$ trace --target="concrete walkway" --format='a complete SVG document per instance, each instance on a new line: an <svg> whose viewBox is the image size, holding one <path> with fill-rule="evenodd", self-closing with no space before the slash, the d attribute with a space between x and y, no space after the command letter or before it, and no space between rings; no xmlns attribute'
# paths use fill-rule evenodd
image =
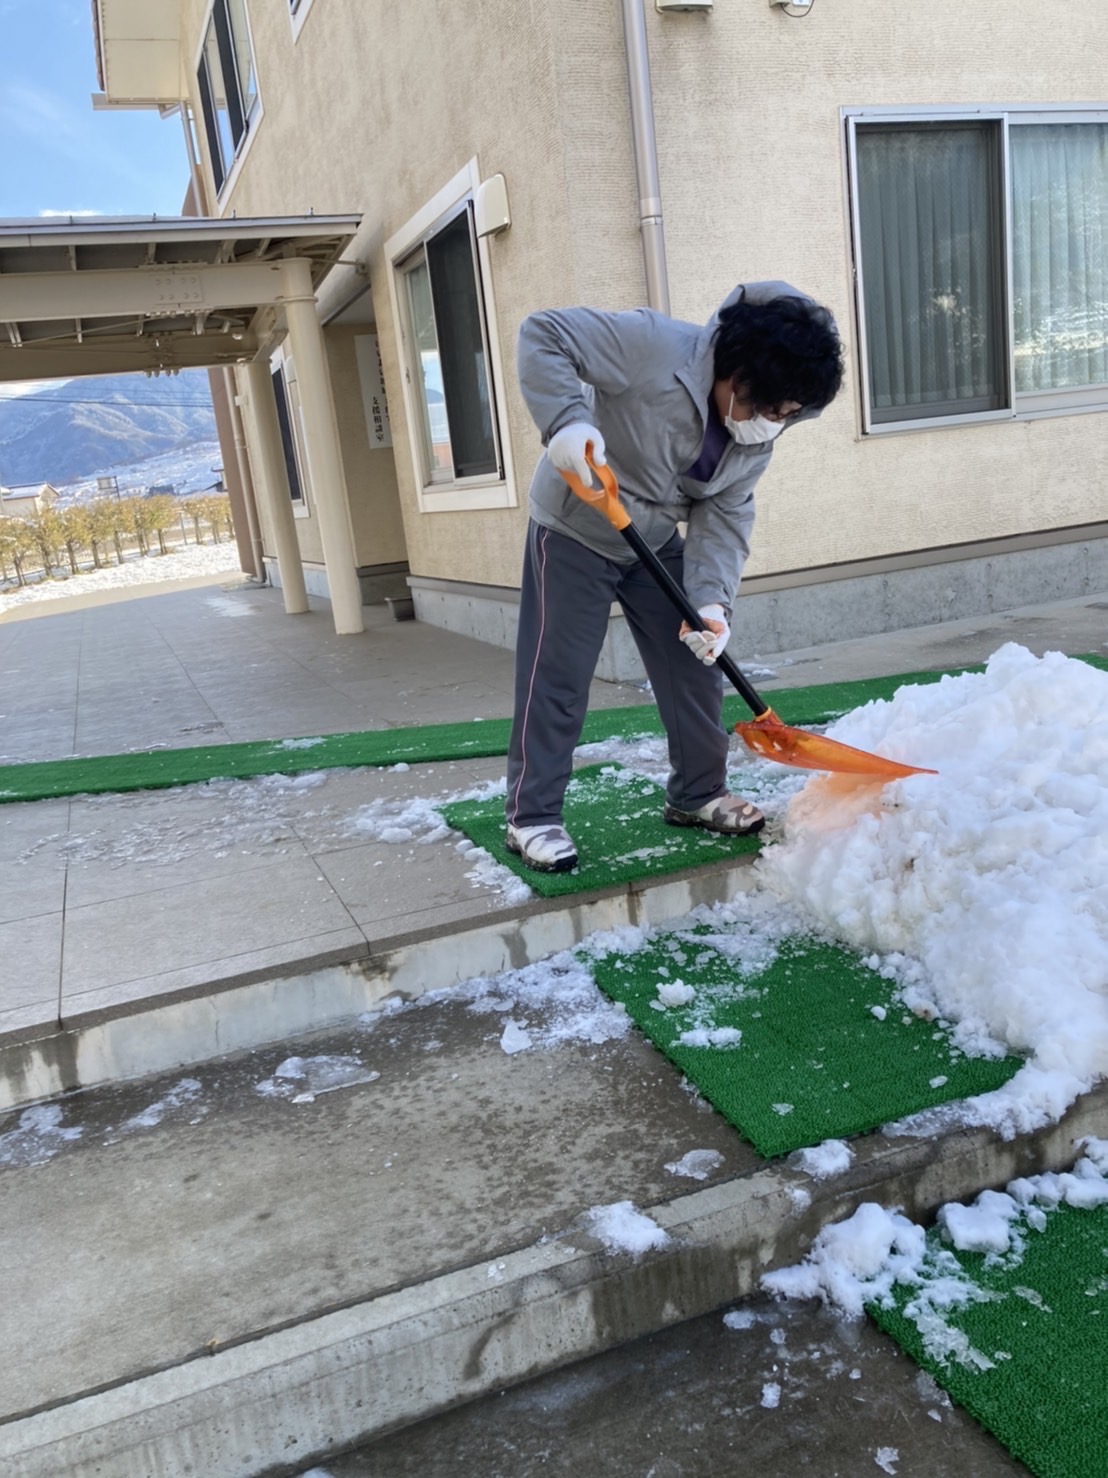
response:
<svg viewBox="0 0 1108 1478"><path fill-rule="evenodd" d="M1075 1135L1108 1132L1108 1097L1095 1093L1052 1131L1013 1145L965 1132L927 1143L868 1136L849 1174L823 1184L755 1156L637 1036L509 1056L498 1047L503 1015L479 1009L468 980L523 966L620 922L661 922L744 887L745 869L719 865L650 886L610 889L562 903L514 902L471 878L451 839L403 844L362 838L350 818L373 801L438 798L503 774L502 758L390 771L338 771L308 785L263 779L160 792L0 806L0 1111L0 1268L6 1311L0 1335L0 1469L20 1476L297 1473L313 1460L441 1409L707 1313L751 1292L766 1265L797 1259L820 1224L873 1197L924 1215L940 1201L1072 1159ZM226 581L112 604L23 607L0 621L4 761L507 716L511 707L511 654L373 610L364 636L336 638L325 610L285 618L277 592ZM1035 650L1108 651L1108 600L1085 600L756 659L762 689L970 663L1012 638ZM630 1198L671 1232L671 1249L637 1261L607 1254L581 1221L588 1207ZM258 1091L290 1055L358 1058L366 1080L313 1099ZM665 1166L693 1148L717 1148L724 1160L703 1184L677 1181ZM636 686L595 684L597 706L644 702ZM407 1472L385 1464L341 1472Z"/></svg>

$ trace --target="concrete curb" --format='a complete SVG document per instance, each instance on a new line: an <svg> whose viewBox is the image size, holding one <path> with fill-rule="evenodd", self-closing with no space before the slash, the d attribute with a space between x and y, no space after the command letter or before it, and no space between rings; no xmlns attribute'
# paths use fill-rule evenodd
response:
<svg viewBox="0 0 1108 1478"><path fill-rule="evenodd" d="M1081 1136L1108 1134L1108 1086L1076 1103L1063 1123L1007 1143L985 1130L954 1130L937 1140L872 1137L856 1142L856 1161L844 1175L820 1184L782 1164L647 1209L671 1239L667 1247L637 1260L603 1250L580 1229L302 1323L9 1423L0 1429L0 1465L15 1478L146 1478L218 1473L224 1478L291 1474L357 1443L669 1325L704 1314L753 1292L763 1271L799 1260L819 1228L871 1198L923 1220L940 1204L1026 1174L1071 1165Z"/></svg>
<svg viewBox="0 0 1108 1478"><path fill-rule="evenodd" d="M666 876L576 897L535 900L506 911L489 922L444 925L428 932L349 944L347 949L291 960L282 967L209 980L187 989L142 995L136 987L134 998L109 1010L89 1012L69 1019L63 1028L48 1022L36 1033L25 1028L0 1041L0 1111L48 1099L68 1091L155 1074L340 1025L398 993L410 999L481 976L518 968L579 944L590 933L629 925L652 926L683 916L697 906L727 901L749 886L749 855Z"/></svg>

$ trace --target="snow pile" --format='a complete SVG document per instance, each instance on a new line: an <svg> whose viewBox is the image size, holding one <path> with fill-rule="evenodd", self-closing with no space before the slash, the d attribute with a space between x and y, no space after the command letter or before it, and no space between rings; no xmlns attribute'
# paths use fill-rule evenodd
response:
<svg viewBox="0 0 1108 1478"><path fill-rule="evenodd" d="M439 841L451 834L438 809L444 799L433 800L418 795L400 799L383 797L361 806L347 821L347 834L360 840L398 844L416 841L424 844ZM496 794L497 783L493 781L491 789L482 788L473 794L473 798L484 798L485 794ZM451 800L472 798L468 792L447 798ZM498 788L503 791L505 783L501 781Z"/></svg>
<svg viewBox="0 0 1108 1478"><path fill-rule="evenodd" d="M464 791L431 797L380 798L361 807L346 820L346 834L359 840L398 844L425 844L438 842L454 835L442 817L441 807L448 803L470 800L483 800L506 793L506 778L500 777ZM472 864L465 875L473 886L495 888L505 906L512 906L532 898L533 891L526 882L467 837L461 836L455 843L455 849L465 862ZM402 764L389 768L394 771L408 768Z"/></svg>
<svg viewBox="0 0 1108 1478"><path fill-rule="evenodd" d="M631 1024L624 1007L599 993L587 964L569 950L539 962L492 977L476 977L459 985L425 994L415 1003L465 1000L471 1013L496 1017L496 1035L502 1050L509 1055L531 1050L548 1050L570 1041L598 1045L627 1036ZM641 941L641 931L634 929L615 931L613 937Z"/></svg>
<svg viewBox="0 0 1108 1478"><path fill-rule="evenodd" d="M976 1102L977 1118L1012 1134L1057 1119L1074 1098L1108 1073L1108 674L1054 652L1041 659L1011 643L992 656L985 673L943 678L938 684L901 688L890 702L874 702L844 717L829 732L846 743L940 771L881 786L833 776L813 777L788 806L783 842L765 852L758 865L764 882L834 936L877 956L869 962L899 983L906 1005L955 1023L955 1040L972 1053L1010 1048L1033 1059L1005 1089Z"/></svg>
<svg viewBox="0 0 1108 1478"><path fill-rule="evenodd" d="M899 1213L865 1202L845 1221L822 1228L803 1264L764 1275L760 1286L779 1297L817 1298L851 1318L859 1318L868 1302L890 1307L895 1284L914 1290L902 1311L919 1329L927 1355L941 1362L956 1361L978 1369L992 1368L993 1361L972 1346L964 1333L948 1323L945 1315L972 1302L986 1301L994 1295L970 1281L952 1252L928 1243L923 1229ZM1108 1141L1089 1138L1081 1142L1085 1152L1070 1172L1052 1172L1011 1182L1004 1193L984 1190L969 1207L954 1202L941 1208L937 1220L944 1239L958 1250L983 1253L990 1257L1022 1260L1027 1233L1044 1230L1049 1212L1062 1204L1087 1209L1108 1204ZM1014 1290L1033 1304L1042 1298L1033 1290Z"/></svg>
<svg viewBox="0 0 1108 1478"><path fill-rule="evenodd" d="M866 1302L888 1296L895 1282L917 1282L926 1247L925 1231L898 1212L890 1212L875 1203L863 1203L848 1220L823 1227L803 1264L765 1275L761 1285L768 1291L783 1297L820 1298L854 1319L862 1316Z"/></svg>

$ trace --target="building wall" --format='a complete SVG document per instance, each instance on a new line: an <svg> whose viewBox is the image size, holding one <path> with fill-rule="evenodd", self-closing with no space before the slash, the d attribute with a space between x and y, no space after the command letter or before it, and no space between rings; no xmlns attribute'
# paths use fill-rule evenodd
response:
<svg viewBox="0 0 1108 1478"><path fill-rule="evenodd" d="M537 307L585 300L620 308L643 301L643 281L618 7L598 7L586 0L504 5L500 0L470 0L466 5L388 4L381 0L316 0L295 43L284 7L251 5L250 14L264 114L240 172L218 204L221 211L248 215L363 211L366 223L347 255L367 260L389 397L404 543L412 570L428 577L467 577L496 585L518 584L527 488L539 440L514 383L515 337L520 318ZM516 508L420 513L400 387L399 359L387 288L384 243L475 156L484 178L501 171L508 180L514 226L489 243L500 348L507 383L500 386L515 464ZM208 8L200 0L186 0L189 76ZM351 413L342 441L348 471L369 453ZM359 564L378 563L378 550L353 507Z"/></svg>
<svg viewBox="0 0 1108 1478"><path fill-rule="evenodd" d="M367 436L364 405L355 344L356 337L367 331L365 326L331 326L325 331L331 380L350 502L350 511L359 564L380 565L403 561L407 556L394 457L389 449L371 448Z"/></svg>
<svg viewBox="0 0 1108 1478"><path fill-rule="evenodd" d="M514 382L514 341L519 320L534 308L577 301L618 308L645 300L622 25L618 0L461 0L447 7L428 0L315 0L295 43L284 6L249 6L264 113L240 174L219 205L240 215L362 211L366 221L348 255L368 262L393 424L396 479L375 473L349 390L347 347L328 332L360 564L373 564L403 543L414 575L508 586L517 584L528 484L539 442ZM1103 520L1108 446L1100 413L861 437L841 107L868 104L1095 102L1103 98L1108 9L1047 0L931 0L927 6L875 6L872 0L817 0L808 15L794 19L767 5L719 3L711 14L660 14L646 1L673 312L702 322L737 281L783 276L833 308L848 344L848 388L818 422L787 436L759 490L759 517L749 575L763 575ZM484 178L501 171L507 180L514 223L489 246L518 507L478 511L421 513L403 411L396 326L392 323L383 244L474 156ZM189 74L207 5L186 0Z"/></svg>
<svg viewBox="0 0 1108 1478"><path fill-rule="evenodd" d="M818 422L783 443L759 489L757 529L748 574L755 575L1071 525L1108 518L1108 438L1102 413L861 437L841 107L964 104L973 106L1108 101L1108 82L1102 62L1108 48L1108 7L1074 7L1061 0L931 0L925 5L875 5L872 0L816 0L807 16L792 18L766 4L718 4L710 15L648 13L662 189L674 314L701 320L736 280L782 276L833 308L848 343L848 386Z"/></svg>

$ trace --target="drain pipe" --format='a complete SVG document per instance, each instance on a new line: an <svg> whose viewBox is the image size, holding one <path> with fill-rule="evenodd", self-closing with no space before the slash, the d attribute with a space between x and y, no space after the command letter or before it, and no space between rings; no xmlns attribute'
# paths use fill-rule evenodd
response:
<svg viewBox="0 0 1108 1478"><path fill-rule="evenodd" d="M640 219L648 306L668 315L670 304L656 143L644 0L622 0L622 8L630 94L633 145L639 195Z"/></svg>

